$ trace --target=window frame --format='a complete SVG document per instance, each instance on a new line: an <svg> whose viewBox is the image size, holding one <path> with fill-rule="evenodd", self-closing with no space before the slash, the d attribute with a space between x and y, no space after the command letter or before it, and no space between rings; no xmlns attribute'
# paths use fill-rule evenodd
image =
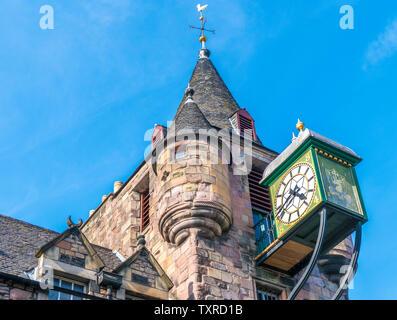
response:
<svg viewBox="0 0 397 320"><path fill-rule="evenodd" d="M67 282L71 284L71 289L67 288L65 288L76 292L76 293L80 293L87 294L87 290L88 288L87 283L64 277L57 275L53 277L53 285L55 286L55 280L58 280L58 284L56 286L59 287L63 288L65 287L62 287L62 282ZM61 300L84 300L84 298L74 295L70 293L66 293L59 291L55 289L50 289L49 292L48 296L48 300L54 300L52 301ZM69 295L71 299L59 299L61 298L61 294ZM77 291L75 289L75 285L77 285L83 288L83 292ZM51 292L56 294L58 298L54 299L50 299Z"/></svg>
<svg viewBox="0 0 397 320"><path fill-rule="evenodd" d="M286 298L286 287L280 286L272 283L266 282L258 278L254 278L255 288L255 299L259 301L269 301L282 300ZM268 296L276 298L277 299L259 299L258 292L261 289L263 293L268 294Z"/></svg>

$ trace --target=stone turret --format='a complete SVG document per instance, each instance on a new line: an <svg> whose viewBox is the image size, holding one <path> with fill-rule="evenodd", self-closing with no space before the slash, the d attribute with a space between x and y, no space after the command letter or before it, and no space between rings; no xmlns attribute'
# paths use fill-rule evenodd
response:
<svg viewBox="0 0 397 320"><path fill-rule="evenodd" d="M232 222L228 164L222 162L222 154L218 149L218 136L193 99L194 89L189 86L185 92L186 100L176 116L172 127L167 136L167 143L163 149L158 148L156 167L158 181L155 185L154 193L157 198L158 210L160 214L159 229L165 240L178 245L182 242L193 232L203 237L212 239L216 236L220 236L231 227Z"/></svg>

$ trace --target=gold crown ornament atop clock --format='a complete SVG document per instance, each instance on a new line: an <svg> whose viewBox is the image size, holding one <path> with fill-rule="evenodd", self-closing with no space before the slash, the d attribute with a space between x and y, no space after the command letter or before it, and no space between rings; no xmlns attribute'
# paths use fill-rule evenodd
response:
<svg viewBox="0 0 397 320"><path fill-rule="evenodd" d="M258 264L292 275L300 271L316 244L320 221L318 212L323 209L327 209L326 228L321 253L327 252L353 232L359 222L364 223L368 220L354 167L362 160L355 152L344 146L305 128L303 123L299 120L296 128L300 131L297 137L293 134L292 143L276 158L267 166L260 183L269 188L273 211L270 215L270 229L273 238L270 244L258 244L259 251L256 259ZM261 228L261 232L270 232Z"/></svg>

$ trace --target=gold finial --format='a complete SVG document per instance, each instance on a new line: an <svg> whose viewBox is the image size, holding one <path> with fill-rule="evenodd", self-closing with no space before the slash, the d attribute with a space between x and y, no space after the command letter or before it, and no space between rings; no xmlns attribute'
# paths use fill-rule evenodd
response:
<svg viewBox="0 0 397 320"><path fill-rule="evenodd" d="M207 40L207 38L203 35L199 37L199 41L202 42L206 42Z"/></svg>
<svg viewBox="0 0 397 320"><path fill-rule="evenodd" d="M199 28L192 26L189 27L193 29L199 29L201 32L201 36L200 34L199 40L202 44L202 49L205 49L205 43L207 40L207 39L204 34L204 31L209 31L207 32L215 33L215 31L213 30L209 30L205 29L206 20L203 15L203 11L207 8L208 5L203 5L202 7L199 3L197 6L198 13L199 12L200 12L200 16L199 19L201 22L201 27Z"/></svg>
<svg viewBox="0 0 397 320"><path fill-rule="evenodd" d="M296 127L299 131L303 131L305 127L304 123L301 122L299 118L298 121L296 125Z"/></svg>

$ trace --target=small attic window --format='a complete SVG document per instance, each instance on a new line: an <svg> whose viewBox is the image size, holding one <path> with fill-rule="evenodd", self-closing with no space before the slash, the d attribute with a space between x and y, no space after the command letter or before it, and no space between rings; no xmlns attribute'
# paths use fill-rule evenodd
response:
<svg viewBox="0 0 397 320"><path fill-rule="evenodd" d="M236 132L240 135L247 135L249 129L250 133L247 137L255 141L257 140L257 138L255 128L255 124L253 119L245 109L241 109L235 113L230 119L232 126Z"/></svg>

